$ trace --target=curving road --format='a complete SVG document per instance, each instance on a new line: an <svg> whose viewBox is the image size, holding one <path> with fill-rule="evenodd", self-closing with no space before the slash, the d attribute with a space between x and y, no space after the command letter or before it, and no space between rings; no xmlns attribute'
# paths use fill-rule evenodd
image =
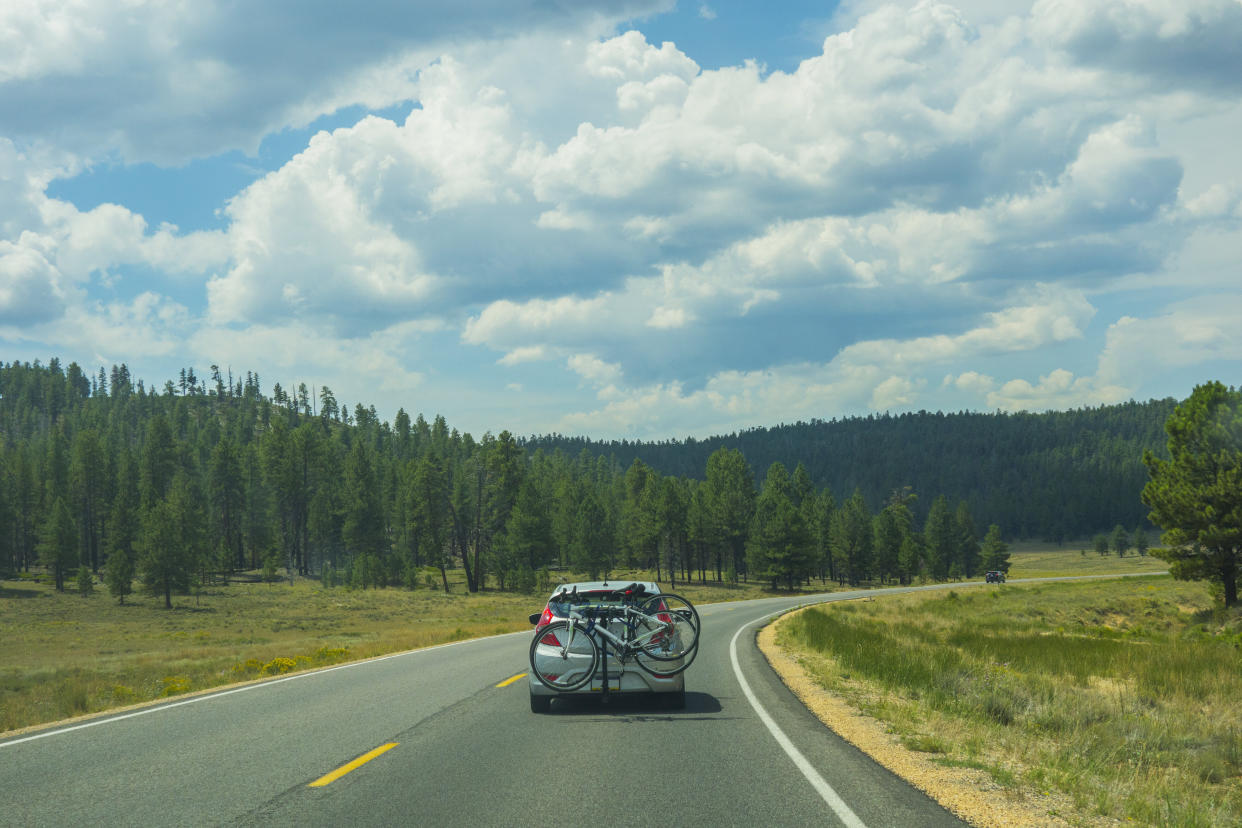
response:
<svg viewBox="0 0 1242 828"><path fill-rule="evenodd" d="M503 683L527 669L528 632L458 643L259 683L0 741L0 825L552 825L598 821L612 825L932 826L964 823L824 728L779 681L755 646L754 635L765 617L800 604L846 599L898 590L870 590L702 606L703 634L699 657L687 673L686 710L669 712L635 700L558 699L547 716L529 712L526 679ZM374 757L348 770L349 763L370 754Z"/></svg>

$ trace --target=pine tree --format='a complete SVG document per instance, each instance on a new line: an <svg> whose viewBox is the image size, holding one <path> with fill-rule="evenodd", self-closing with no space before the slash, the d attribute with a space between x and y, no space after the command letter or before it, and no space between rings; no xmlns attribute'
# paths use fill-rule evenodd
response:
<svg viewBox="0 0 1242 828"><path fill-rule="evenodd" d="M676 480L670 477L656 478L654 497L650 512L656 532L656 552L657 572L662 568L669 578L671 588L676 588L677 572L684 569L684 551L686 543L686 501Z"/></svg>
<svg viewBox="0 0 1242 828"><path fill-rule="evenodd" d="M1151 478L1144 487L1141 500L1152 509L1148 519L1165 529L1164 540L1167 546L1156 554L1169 562L1173 577L1186 580L1210 580L1221 585L1226 608L1238 604L1238 583L1242 574L1242 392L1217 382L1197 386L1188 399L1176 407L1165 424L1169 460L1164 461L1149 451L1143 457Z"/></svg>
<svg viewBox="0 0 1242 828"><path fill-rule="evenodd" d="M118 599L118 603L123 605L125 597L132 593L132 583L134 575L134 565L132 552L127 548L114 548L109 555L104 570L104 579L110 594Z"/></svg>
<svg viewBox="0 0 1242 828"><path fill-rule="evenodd" d="M611 571L613 562L614 537L612 523L595 493L588 489L579 506L575 520L573 542L571 548L571 561L575 569L587 573L589 580L597 580L602 575L606 577Z"/></svg>
<svg viewBox="0 0 1242 828"><path fill-rule="evenodd" d="M417 462L411 475L409 496L410 510L408 517L416 557L440 569L444 591L448 591L447 570L450 554L447 546L454 518L450 497L449 484L441 459L434 453L428 452Z"/></svg>
<svg viewBox="0 0 1242 828"><path fill-rule="evenodd" d="M815 494L814 484L804 463L798 462L792 475L790 497L796 508L802 509L803 505L814 498Z"/></svg>
<svg viewBox="0 0 1242 828"><path fill-rule="evenodd" d="M62 497L56 497L53 503L40 533L38 552L41 563L53 574L56 591L64 591L66 574L78 564L78 542L77 531L71 512Z"/></svg>
<svg viewBox="0 0 1242 828"><path fill-rule="evenodd" d="M125 596L131 594L135 568L135 548L140 532L136 473L131 453L126 449L120 456L116 491L107 525L107 558L105 566L105 578L110 594L123 604Z"/></svg>
<svg viewBox="0 0 1242 828"><path fill-rule="evenodd" d="M100 561L100 546L105 516L105 484L107 473L103 448L97 431L88 428L77 432L73 440L70 479L81 539L82 562L93 570L98 569Z"/></svg>
<svg viewBox="0 0 1242 828"><path fill-rule="evenodd" d="M833 516L837 507L834 495L826 488L815 497L808 523L816 547L815 554L818 570L821 580L828 578L835 580L835 567L831 550L831 529Z"/></svg>
<svg viewBox="0 0 1242 828"><path fill-rule="evenodd" d="M229 438L224 438L216 444L211 453L208 476L211 535L217 538L224 552L219 562L226 575L232 570L244 568L243 533L242 515L245 496L243 484L240 453L235 443Z"/></svg>
<svg viewBox="0 0 1242 828"><path fill-rule="evenodd" d="M62 424L52 428L48 436L43 471L43 501L45 512L49 511L57 498L66 499L70 498L69 481L69 470L70 464L69 451Z"/></svg>
<svg viewBox="0 0 1242 828"><path fill-rule="evenodd" d="M778 461L769 468L760 494L756 502L747 540L747 566L753 577L771 582L774 588L783 581L792 590L794 585L812 574L813 544L811 533L790 495L793 491L789 474Z"/></svg>
<svg viewBox="0 0 1242 828"><path fill-rule="evenodd" d="M946 498L942 494L934 501L925 523L924 532L925 547L930 573L934 580L943 581L948 579L958 545L958 541Z"/></svg>
<svg viewBox="0 0 1242 828"><path fill-rule="evenodd" d="M171 595L174 591L180 593L188 591L192 575L202 567L206 549L202 533L203 517L200 502L186 477L180 474L171 486L168 496L158 501L143 514L137 545L137 568L148 589L155 595L163 595L166 609L172 609Z"/></svg>
<svg viewBox="0 0 1242 828"><path fill-rule="evenodd" d="M362 440L356 440L346 462L344 496L345 509L342 536L348 551L355 556L355 567L361 559L368 568L364 585L384 585L377 576L382 572L380 565L385 558L386 546L383 513L371 453Z"/></svg>
<svg viewBox="0 0 1242 828"><path fill-rule="evenodd" d="M79 594L85 597L91 595L94 590L93 574L91 569L87 564L83 564L78 567L76 575L77 586Z"/></svg>
<svg viewBox="0 0 1242 828"><path fill-rule="evenodd" d="M550 563L549 553L552 547L550 522L546 510L546 504L539 494L533 482L528 480L523 483L510 515L503 540L503 546L511 553L513 564L533 572Z"/></svg>
<svg viewBox="0 0 1242 828"><path fill-rule="evenodd" d="M959 502L955 515L954 520L957 537L957 551L956 560L962 577L973 578L980 570L980 546L977 531L968 504L964 500Z"/></svg>
<svg viewBox="0 0 1242 828"><path fill-rule="evenodd" d="M9 490L11 485L4 451L0 449L0 578L10 578L16 571L17 554L16 547L16 516L10 500Z"/></svg>
<svg viewBox="0 0 1242 828"><path fill-rule="evenodd" d="M1130 536L1128 532L1122 525L1119 524L1114 527L1111 540L1113 550L1117 553L1118 557L1124 557L1126 552L1130 549L1131 545Z"/></svg>
<svg viewBox="0 0 1242 828"><path fill-rule="evenodd" d="M982 543L982 565L985 571L997 571L1008 572L1010 567L1009 552L1009 546L1002 539L1000 527L995 524L991 524Z"/></svg>
<svg viewBox="0 0 1242 828"><path fill-rule="evenodd" d="M853 495L834 512L830 529L831 547L834 563L835 576L839 583L856 585L870 576L873 560L873 545L874 535L871 516L860 491L856 489Z"/></svg>
<svg viewBox="0 0 1242 828"><path fill-rule="evenodd" d="M876 572L882 583L890 579L896 579L901 571L901 552L905 534L894 510L893 506L884 509L874 517L873 524Z"/></svg>
<svg viewBox="0 0 1242 828"><path fill-rule="evenodd" d="M622 489L618 525L625 565L647 568L651 565L656 538L651 529L651 522L644 513L644 498L650 503L651 495L647 493L648 481L655 472L637 457L625 472L621 482Z"/></svg>
<svg viewBox="0 0 1242 828"><path fill-rule="evenodd" d="M729 561L738 572L745 566L744 555L747 534L754 509L756 494L751 470L741 452L723 447L712 453L707 462L705 486L707 491L706 499L714 535L717 540L717 555L723 552L729 556ZM717 571L721 568L718 556Z"/></svg>
<svg viewBox="0 0 1242 828"><path fill-rule="evenodd" d="M157 413L148 422L140 472L140 488L142 507L148 508L161 499L167 496L177 469L177 448L169 422L162 413Z"/></svg>

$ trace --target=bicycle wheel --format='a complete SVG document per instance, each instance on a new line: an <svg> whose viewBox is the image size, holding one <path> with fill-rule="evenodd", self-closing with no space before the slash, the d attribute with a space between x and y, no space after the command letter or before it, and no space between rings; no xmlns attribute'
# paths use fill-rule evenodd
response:
<svg viewBox="0 0 1242 828"><path fill-rule="evenodd" d="M653 596L642 603L638 609L647 617L639 619L636 630L639 646L646 655L658 660L672 661L683 658L697 650L700 625L699 615L690 602L682 597L670 593Z"/></svg>
<svg viewBox="0 0 1242 828"><path fill-rule="evenodd" d="M680 661L653 658L641 650L637 651L634 656L634 661L641 669L649 674L658 678L669 678L682 672L690 666L698 652L698 644L697 639L694 647L687 653L682 656Z"/></svg>
<svg viewBox="0 0 1242 828"><path fill-rule="evenodd" d="M580 628L574 627L567 621L562 620L553 622L542 629L533 640L530 649L530 662L533 675L543 684L553 690L563 692L575 690L587 684L594 674L599 661L599 649L593 638Z"/></svg>

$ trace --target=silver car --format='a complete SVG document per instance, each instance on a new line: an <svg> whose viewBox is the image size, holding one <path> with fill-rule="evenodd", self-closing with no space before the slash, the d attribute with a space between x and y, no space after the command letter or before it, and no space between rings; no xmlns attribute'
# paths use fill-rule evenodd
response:
<svg viewBox="0 0 1242 828"><path fill-rule="evenodd" d="M542 683L532 670L529 677L530 706L534 713L549 713L553 698L560 696L601 696L605 694L656 694L666 709L682 709L685 705L684 672L662 675L640 667L635 656L623 661L615 657L612 646L608 646L590 681L579 689L568 691L555 690ZM597 581L562 584L556 587L551 597L571 593L595 605L623 605L625 597L618 592L626 588L624 584ZM545 627L554 622L567 616L567 605L550 600L543 611L530 615L530 621L535 627L534 633L537 642ZM663 594L656 582L640 582L629 586L636 587L647 596ZM621 638L624 633L624 621L610 621L607 629ZM682 661L669 662L669 671L681 669ZM545 646L532 643L532 648Z"/></svg>

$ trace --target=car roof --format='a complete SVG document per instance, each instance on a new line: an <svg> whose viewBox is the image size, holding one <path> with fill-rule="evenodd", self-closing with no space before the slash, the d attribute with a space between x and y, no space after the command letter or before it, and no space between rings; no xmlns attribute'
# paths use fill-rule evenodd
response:
<svg viewBox="0 0 1242 828"><path fill-rule="evenodd" d="M602 581L572 582L559 585L552 591L553 595L565 590L572 590L576 587L578 593L593 592L611 592L624 589L632 583L636 583L648 593L657 594L662 592L657 583L649 581L645 582L621 579L613 581Z"/></svg>

